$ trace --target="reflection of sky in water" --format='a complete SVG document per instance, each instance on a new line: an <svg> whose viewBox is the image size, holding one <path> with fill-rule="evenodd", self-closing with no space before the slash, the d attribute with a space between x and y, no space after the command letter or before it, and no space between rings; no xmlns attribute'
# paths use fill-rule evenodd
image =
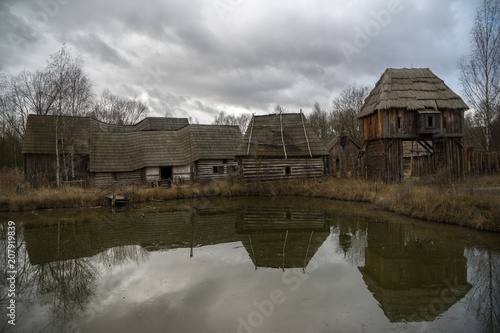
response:
<svg viewBox="0 0 500 333"><path fill-rule="evenodd" d="M108 249L89 258L72 259L50 263L54 269L81 267L94 271L94 277L87 282L92 294L79 305L70 298L66 300L73 312L68 314L66 324L61 324L62 311L54 312L54 303L60 306L59 289L44 293L33 283L23 290L21 299L31 299L30 305L19 304L17 326L8 330L15 332L33 331L52 332L65 328L69 331L90 332L238 332L247 332L253 323L255 332L421 332L425 331L448 332L473 332L488 331L487 316L476 314L478 308L483 313L499 313L498 296L488 305L479 305L489 290L481 283L488 274L484 269L493 262L493 293L499 289L499 250L486 250L494 242L498 243L498 235L483 234L470 230L445 226L437 226L400 218L390 223L383 219L389 216L370 211L368 217L360 218L359 213L354 219L344 213L332 216L330 233L319 230L310 241L314 253L309 253L305 270L300 267L290 269L255 267L255 261L263 263L259 250L266 249L267 263L280 263L284 233L276 230L260 234L231 231L235 224L225 231L231 242L195 247L191 258L191 248L185 246L167 250L168 244L148 250L138 245L128 245ZM435 288L425 282L437 270L447 271L442 276L464 273L461 289L470 288L467 296L454 297L440 310L442 296L428 298L426 288ZM435 300L435 313L430 315L431 321L406 322L400 319L408 314L390 313L401 300L393 298L406 293L416 299L408 299L411 309L429 308ZM388 277L397 281L407 264L418 268L412 272L425 281L416 283L407 278L402 280L411 286L402 288L377 278ZM38 244L27 246L38 251L51 246L42 230L37 230L29 235L40 235ZM92 236L93 225L82 234L95 242L84 246L84 253L93 252L88 246L101 246ZM288 240L309 240L310 232L304 230L304 236L290 233ZM310 247L288 243L285 251L290 257L294 248L303 250ZM491 239L477 248L469 247L466 243L477 245L487 239ZM276 305L270 301L277 292L280 296ZM34 265L38 275L42 265ZM32 286L34 298L27 296ZM67 286L76 285L76 281L68 281ZM205 225L196 230L211 230ZM188 231L185 237L190 241L192 236ZM198 241L205 235L197 233ZM204 216L200 221L212 221ZM302 263L302 257L294 261Z"/></svg>

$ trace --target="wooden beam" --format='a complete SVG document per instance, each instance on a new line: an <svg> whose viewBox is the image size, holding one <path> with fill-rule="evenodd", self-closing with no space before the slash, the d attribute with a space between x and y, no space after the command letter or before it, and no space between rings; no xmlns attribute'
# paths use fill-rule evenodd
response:
<svg viewBox="0 0 500 333"><path fill-rule="evenodd" d="M422 142L421 140L417 140L417 143L425 149L428 153L432 155L432 151L428 148L430 148L426 142Z"/></svg>
<svg viewBox="0 0 500 333"><path fill-rule="evenodd" d="M302 113L302 109L301 108L300 112L302 123L303 128L305 137L308 147L309 152L311 159L313 156L311 150L310 145L306 131L305 125L304 122L304 117Z"/></svg>
<svg viewBox="0 0 500 333"><path fill-rule="evenodd" d="M279 115L280 119L280 123L281 135L282 142L284 154L285 159L287 159L287 155L286 148L284 140L283 128L282 117L282 112L280 111Z"/></svg>
<svg viewBox="0 0 500 333"><path fill-rule="evenodd" d="M250 133L249 138L247 150L247 157L249 154L250 147L251 143L251 140L253 132L254 119L254 115L252 115L252 121L250 129Z"/></svg>

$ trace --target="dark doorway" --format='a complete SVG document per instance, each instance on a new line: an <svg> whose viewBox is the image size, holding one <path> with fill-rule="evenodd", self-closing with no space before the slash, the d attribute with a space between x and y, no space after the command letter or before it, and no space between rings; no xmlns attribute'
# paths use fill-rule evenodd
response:
<svg viewBox="0 0 500 333"><path fill-rule="evenodd" d="M160 175L162 180L165 179L172 179L172 167L160 167Z"/></svg>

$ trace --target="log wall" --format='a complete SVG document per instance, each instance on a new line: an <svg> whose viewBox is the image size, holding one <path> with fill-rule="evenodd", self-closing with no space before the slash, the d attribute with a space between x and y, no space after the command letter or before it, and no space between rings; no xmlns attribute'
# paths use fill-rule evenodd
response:
<svg viewBox="0 0 500 333"><path fill-rule="evenodd" d="M134 170L136 171L128 172L106 173L91 173L91 182L92 186L99 187L103 187L110 186L113 184L121 184L125 185L136 184L140 184L142 181L142 176L143 172L140 170Z"/></svg>
<svg viewBox="0 0 500 333"><path fill-rule="evenodd" d="M244 180L249 182L254 181L265 181L288 180L294 179L320 177L324 175L325 171L325 163L322 157L316 158L300 158L278 159L257 159L243 158L238 161L240 170L240 174Z"/></svg>
<svg viewBox="0 0 500 333"><path fill-rule="evenodd" d="M238 175L238 165L236 160L201 160L196 163L196 168L195 179L205 180L218 179L223 179L229 177Z"/></svg>

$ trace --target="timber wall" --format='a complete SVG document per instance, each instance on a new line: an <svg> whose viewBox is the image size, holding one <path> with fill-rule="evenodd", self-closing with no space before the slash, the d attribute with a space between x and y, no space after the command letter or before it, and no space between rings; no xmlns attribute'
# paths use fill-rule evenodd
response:
<svg viewBox="0 0 500 333"><path fill-rule="evenodd" d="M204 180L221 179L237 175L238 164L237 164L236 160L201 160L196 163L196 179ZM214 172L214 167L218 168L218 172ZM221 169L224 172L220 172Z"/></svg>
<svg viewBox="0 0 500 333"><path fill-rule="evenodd" d="M325 164L323 158L319 157L317 158L300 158L278 159L256 159L244 158L239 160L239 164L241 175L245 181L264 181L287 180L303 178L310 178L323 176L325 172ZM287 174L287 168L289 168L289 174Z"/></svg>

